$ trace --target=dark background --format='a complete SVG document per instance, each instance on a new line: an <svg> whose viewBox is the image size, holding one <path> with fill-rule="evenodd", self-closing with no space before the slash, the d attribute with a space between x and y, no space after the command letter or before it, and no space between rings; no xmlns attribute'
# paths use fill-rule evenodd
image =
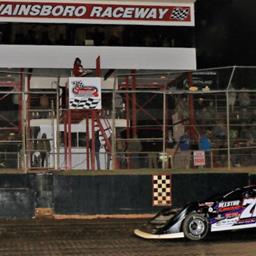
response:
<svg viewBox="0 0 256 256"><path fill-rule="evenodd" d="M196 32L195 36L196 40L197 56L198 68L215 67L219 66L240 65L255 65L256 55L256 0L197 0L195 4Z"/></svg>

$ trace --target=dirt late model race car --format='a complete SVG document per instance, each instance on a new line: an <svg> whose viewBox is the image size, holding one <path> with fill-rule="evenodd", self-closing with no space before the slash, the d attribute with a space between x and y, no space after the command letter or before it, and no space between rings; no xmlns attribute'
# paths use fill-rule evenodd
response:
<svg viewBox="0 0 256 256"><path fill-rule="evenodd" d="M168 208L161 211L140 229L133 230L137 236L147 239L163 239L182 238L184 237L191 240L200 240L205 238L209 232L233 230L252 228L256 227L256 185L254 185L235 189L227 193L215 195L202 202L196 202L190 203L181 209L176 209Z"/></svg>

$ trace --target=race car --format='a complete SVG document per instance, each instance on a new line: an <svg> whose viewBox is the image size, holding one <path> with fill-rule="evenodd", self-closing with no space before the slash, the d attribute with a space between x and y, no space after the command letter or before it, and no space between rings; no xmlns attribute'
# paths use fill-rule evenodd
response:
<svg viewBox="0 0 256 256"><path fill-rule="evenodd" d="M256 185L252 186L248 186L235 189L226 193L215 195L203 201L190 203L180 209L176 209L168 208L164 209L157 214L140 229L133 230L137 236L147 239L159 239L186 238L190 240L203 240L210 232L245 229L256 227Z"/></svg>

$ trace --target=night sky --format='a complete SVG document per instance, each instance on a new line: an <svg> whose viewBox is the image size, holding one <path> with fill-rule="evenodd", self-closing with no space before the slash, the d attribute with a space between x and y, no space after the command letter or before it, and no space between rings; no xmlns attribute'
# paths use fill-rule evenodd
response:
<svg viewBox="0 0 256 256"><path fill-rule="evenodd" d="M196 29L196 39L198 68L202 68L235 65L245 65L256 66L256 0L197 0L195 5Z"/></svg>

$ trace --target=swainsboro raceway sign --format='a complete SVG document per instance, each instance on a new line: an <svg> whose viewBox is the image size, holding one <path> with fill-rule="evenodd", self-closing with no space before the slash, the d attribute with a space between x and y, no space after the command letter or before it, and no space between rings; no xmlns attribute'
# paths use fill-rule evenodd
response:
<svg viewBox="0 0 256 256"><path fill-rule="evenodd" d="M138 4L133 2L128 4L127 2L123 1L103 3L99 2L81 1L67 1L63 2L57 1L7 1L0 1L0 21L11 22L27 22L68 23L107 24L123 24L146 25L184 26L194 26L194 3L165 3L151 2Z"/></svg>
<svg viewBox="0 0 256 256"><path fill-rule="evenodd" d="M69 108L72 109L100 109L102 108L101 99L101 79L92 77L88 78L78 77L72 77L70 78L69 79Z"/></svg>

